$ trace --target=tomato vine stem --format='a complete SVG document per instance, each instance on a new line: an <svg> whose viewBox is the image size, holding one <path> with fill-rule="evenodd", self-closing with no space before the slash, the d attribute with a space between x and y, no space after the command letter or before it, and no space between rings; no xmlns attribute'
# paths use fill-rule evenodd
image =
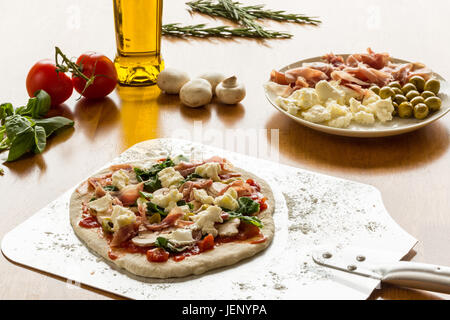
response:
<svg viewBox="0 0 450 320"><path fill-rule="evenodd" d="M79 77L85 80L86 82L85 86L81 94L82 95L89 86L92 85L97 75L95 75L95 66L91 77L87 77L82 71L82 64L78 65L78 64L74 62L65 55L59 47L55 47L55 57L56 71L65 73L70 72L74 76ZM62 60L62 63L59 62L59 56Z"/></svg>

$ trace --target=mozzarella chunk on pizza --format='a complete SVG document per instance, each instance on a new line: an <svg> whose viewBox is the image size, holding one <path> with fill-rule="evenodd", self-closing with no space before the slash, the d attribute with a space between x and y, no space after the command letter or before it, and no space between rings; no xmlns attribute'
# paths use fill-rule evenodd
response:
<svg viewBox="0 0 450 320"><path fill-rule="evenodd" d="M216 206L211 206L194 216L190 218L195 222L194 227L200 229L202 232L202 234L212 234L215 238L218 234L218 232L214 225L216 223L221 223L224 221L221 217L222 209Z"/></svg>
<svg viewBox="0 0 450 320"><path fill-rule="evenodd" d="M181 183L184 179L184 177L177 171L172 167L169 167L162 170L157 174L162 186L164 187L168 187Z"/></svg>
<svg viewBox="0 0 450 320"><path fill-rule="evenodd" d="M240 224L240 220L236 218L229 220L222 224L217 227L219 236L230 237L228 236L233 236L238 234L239 230L238 228Z"/></svg>
<svg viewBox="0 0 450 320"><path fill-rule="evenodd" d="M87 208L94 210L96 214L105 212L109 210L112 206L112 202L113 200L112 196L108 193L106 195L98 199L92 201L87 204Z"/></svg>
<svg viewBox="0 0 450 320"><path fill-rule="evenodd" d="M111 216L111 220L113 224L113 230L114 232L119 230L120 228L129 224L132 224L136 222L136 215L130 210L124 207L117 205L112 208L114 209L113 210Z"/></svg>
<svg viewBox="0 0 450 320"><path fill-rule="evenodd" d="M153 192L153 197L150 201L158 206L162 208L165 208L165 212L168 212L176 206L177 202L183 199L183 195L176 189L172 189L161 189L154 193Z"/></svg>
<svg viewBox="0 0 450 320"><path fill-rule="evenodd" d="M221 171L221 166L219 163L215 162L210 162L199 166L195 168L195 173L205 178L210 178L214 181L216 182L221 181L219 175Z"/></svg>
<svg viewBox="0 0 450 320"><path fill-rule="evenodd" d="M194 199L202 203L203 204L213 204L214 202L214 198L207 193L206 190L202 189L198 189L194 188L193 191L193 195Z"/></svg>
<svg viewBox="0 0 450 320"><path fill-rule="evenodd" d="M239 206L239 204L237 200L238 195L236 190L234 188L230 187L231 188L228 188L226 192L221 196L216 197L214 201L214 204L220 207L231 210L236 210Z"/></svg>
<svg viewBox="0 0 450 320"><path fill-rule="evenodd" d="M192 236L192 230L190 229L178 229L174 231L168 236L168 238L174 245L179 246L184 246L192 244L195 241Z"/></svg>
<svg viewBox="0 0 450 320"><path fill-rule="evenodd" d="M113 173L111 178L112 180L112 185L116 187L120 190L122 189L129 184L130 179L126 171L122 169L121 169Z"/></svg>

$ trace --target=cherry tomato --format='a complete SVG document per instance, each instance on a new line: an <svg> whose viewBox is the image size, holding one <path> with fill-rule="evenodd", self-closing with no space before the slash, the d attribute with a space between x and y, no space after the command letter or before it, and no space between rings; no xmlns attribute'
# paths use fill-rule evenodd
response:
<svg viewBox="0 0 450 320"><path fill-rule="evenodd" d="M203 240L198 243L198 246L200 250L200 252L202 252L213 249L214 247L214 237L210 234L203 239Z"/></svg>
<svg viewBox="0 0 450 320"><path fill-rule="evenodd" d="M87 98L95 99L98 98L103 98L113 91L117 83L117 73L113 62L105 56L101 54L93 52L88 52L79 56L76 63L81 67L81 72L89 78L93 75L98 75L90 86L85 91L86 80L76 75L72 75L72 79L75 90Z"/></svg>
<svg viewBox="0 0 450 320"><path fill-rule="evenodd" d="M56 72L56 66L51 60L40 60L30 70L26 79L26 86L29 96L33 97L38 90L45 90L50 95L52 106L60 105L70 97L73 91L73 85L70 77L65 74L60 72Z"/></svg>
<svg viewBox="0 0 450 320"><path fill-rule="evenodd" d="M149 250L146 253L148 261L153 262L165 262L167 261L169 257L169 253L165 250L162 248L157 248Z"/></svg>
<svg viewBox="0 0 450 320"><path fill-rule="evenodd" d="M79 222L79 226L83 227L84 228L93 228L100 227L100 225L94 217L90 216L85 218Z"/></svg>
<svg viewBox="0 0 450 320"><path fill-rule="evenodd" d="M237 236L238 239L241 240L246 240L257 236L260 234L260 230L259 227L252 225L254 224L245 223L241 223L239 226L239 232Z"/></svg>
<svg viewBox="0 0 450 320"><path fill-rule="evenodd" d="M265 197L264 197L258 201L260 205L260 212L261 212L268 208L268 205L266 203L267 198Z"/></svg>
<svg viewBox="0 0 450 320"><path fill-rule="evenodd" d="M246 182L248 184L254 187L255 187L255 188L259 193L261 190L261 188L259 184L257 183L252 179L247 179Z"/></svg>

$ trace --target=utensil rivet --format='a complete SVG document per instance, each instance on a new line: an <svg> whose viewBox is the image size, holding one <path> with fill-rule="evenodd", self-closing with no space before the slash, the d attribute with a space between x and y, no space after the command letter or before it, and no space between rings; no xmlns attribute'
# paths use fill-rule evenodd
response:
<svg viewBox="0 0 450 320"><path fill-rule="evenodd" d="M322 254L323 258L328 259L332 257L332 254L328 252L326 252Z"/></svg>
<svg viewBox="0 0 450 320"><path fill-rule="evenodd" d="M350 271L353 271L357 269L358 268L354 265L350 265L346 268Z"/></svg>
<svg viewBox="0 0 450 320"><path fill-rule="evenodd" d="M358 255L356 258L356 260L360 262L365 261L366 257L362 255Z"/></svg>

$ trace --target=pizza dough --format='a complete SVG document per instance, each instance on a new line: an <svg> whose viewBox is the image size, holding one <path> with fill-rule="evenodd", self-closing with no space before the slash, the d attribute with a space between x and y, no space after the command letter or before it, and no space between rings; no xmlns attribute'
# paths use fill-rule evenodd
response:
<svg viewBox="0 0 450 320"><path fill-rule="evenodd" d="M273 239L274 233L274 223L272 215L274 211L275 202L271 188L265 181L253 174L235 167L235 171L241 173L244 180L248 179L252 179L260 185L262 194L267 198L266 203L268 205L267 209L261 212L258 216L264 226L260 231L264 236L266 240L261 243L252 244L247 241L238 241L219 244L214 249L190 256L181 261L177 261L170 259L165 262L152 262L148 261L146 255L141 253L128 253L120 254L117 259L112 260L109 256L110 247L107 240L103 236L100 228L84 228L79 226L79 223L82 218L82 204L89 202L91 194L80 191L83 187L82 183L73 193L70 200L70 221L73 228L78 237L83 241L86 246L110 262L136 275L145 277L160 278L185 277L191 275L198 275L208 271L214 269L235 264L240 261L250 257L267 248ZM109 168L96 173L93 177L101 176L110 171ZM129 163L135 165L139 163Z"/></svg>

